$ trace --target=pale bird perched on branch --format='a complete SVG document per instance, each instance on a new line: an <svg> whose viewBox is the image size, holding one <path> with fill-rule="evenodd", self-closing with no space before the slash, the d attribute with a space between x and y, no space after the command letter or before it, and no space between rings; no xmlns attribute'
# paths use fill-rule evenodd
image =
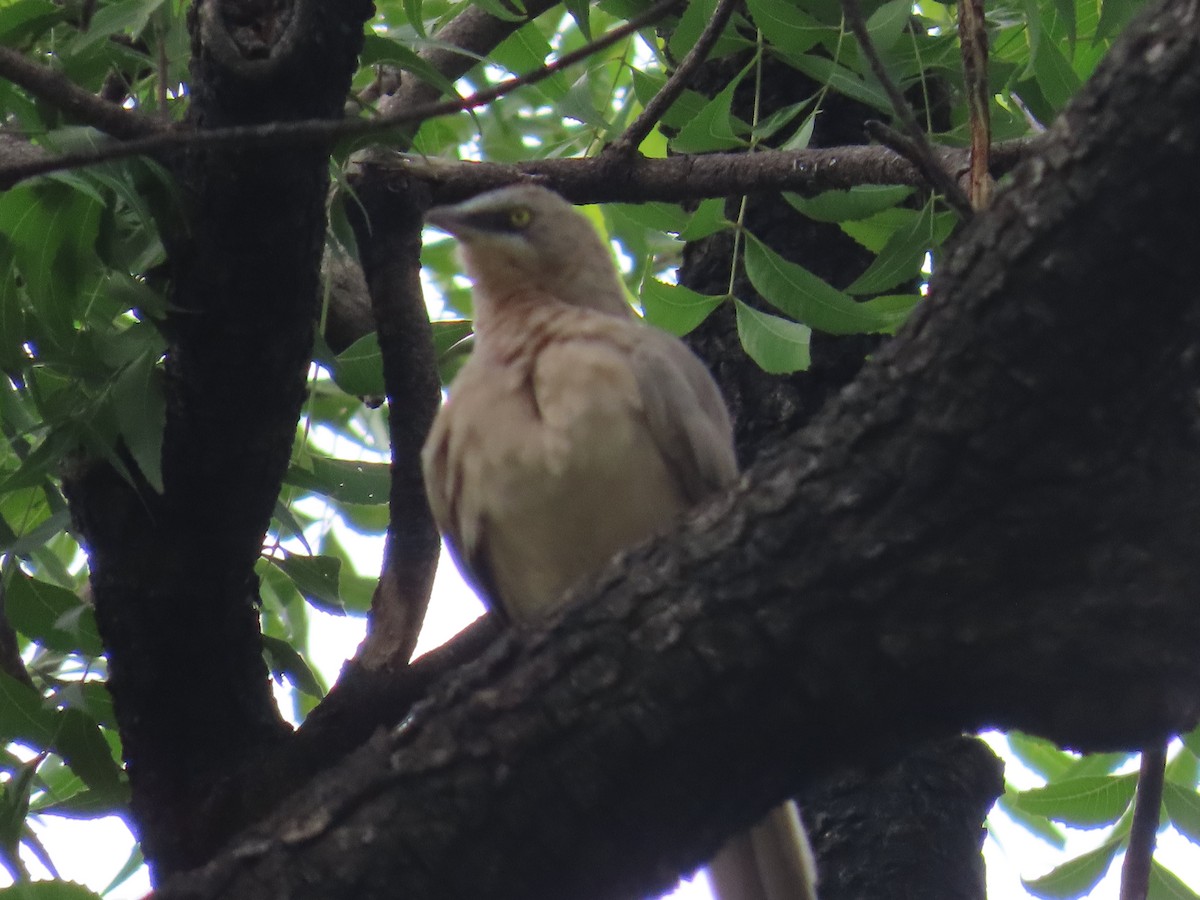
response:
<svg viewBox="0 0 1200 900"><path fill-rule="evenodd" d="M475 348L452 385L449 400L437 416L422 454L431 510L459 563L493 610L516 623L534 622L560 609L568 587L625 548L659 531L687 508L731 484L737 477L731 423L720 392L704 365L677 338L641 323L630 308L609 251L589 222L556 194L535 186L514 186L486 193L460 204L431 210L426 220L460 240L462 261L474 282ZM793 803L774 810L759 827L729 842L710 866L721 900L810 900L815 882L810 852Z"/></svg>

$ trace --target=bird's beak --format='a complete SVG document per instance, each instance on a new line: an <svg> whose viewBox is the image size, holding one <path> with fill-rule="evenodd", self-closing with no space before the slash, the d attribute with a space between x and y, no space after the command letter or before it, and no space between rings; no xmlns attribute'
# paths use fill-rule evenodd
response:
<svg viewBox="0 0 1200 900"><path fill-rule="evenodd" d="M425 218L426 222L456 237L460 237L470 228L468 215L463 213L458 207L452 206L434 207L427 212Z"/></svg>

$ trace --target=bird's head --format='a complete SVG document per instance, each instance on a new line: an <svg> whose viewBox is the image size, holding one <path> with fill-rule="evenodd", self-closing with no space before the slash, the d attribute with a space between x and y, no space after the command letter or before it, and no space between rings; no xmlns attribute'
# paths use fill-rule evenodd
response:
<svg viewBox="0 0 1200 900"><path fill-rule="evenodd" d="M476 285L477 299L502 303L505 297L536 289L571 304L627 316L630 312L611 255L590 222L553 191L531 185L518 185L487 192L456 205L435 208L427 213L426 221L459 239L463 264Z"/></svg>

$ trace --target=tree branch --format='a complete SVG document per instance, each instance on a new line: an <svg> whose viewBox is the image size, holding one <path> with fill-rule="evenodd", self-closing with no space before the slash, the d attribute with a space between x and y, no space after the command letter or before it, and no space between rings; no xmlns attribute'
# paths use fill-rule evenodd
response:
<svg viewBox="0 0 1200 900"><path fill-rule="evenodd" d="M1191 244L1191 212L1200 201L1200 181L1177 178L1200 158L1200 121L1183 113L1200 103L1200 15L1193 0L1153 9L1127 32L1053 131L1046 151L1014 173L1013 186L971 224L941 267L928 300L811 426L754 467L734 492L698 510L672 534L632 550L576 590L579 602L543 631L507 634L477 662L444 683L397 728L373 741L202 870L163 888L158 897L262 897L265 884L290 897L610 897L652 888L701 861L724 835L752 821L780 797L865 754L881 758L916 740L992 724L1023 729L1080 747L1143 746L1193 724L1200 712L1200 626L1191 603L1200 569L1192 541L1200 522L1200 429L1194 396L1200 365L1199 261ZM1153 146L1156 162L1134 183L1126 175ZM1137 243L1137 262L1107 249L1122 239Z"/></svg>
<svg viewBox="0 0 1200 900"><path fill-rule="evenodd" d="M48 159L0 168L0 186L10 187L22 180L49 172L75 168L178 148L200 150L226 147L253 148L277 148L296 144L323 145L337 138L380 133L428 119L481 107L521 87L537 83L601 51L660 19L683 0L660 0L644 13L614 28L603 36L563 56L551 63L460 99L432 103L376 119L310 119L253 125L199 129L176 127L165 132L88 152L66 153Z"/></svg>
<svg viewBox="0 0 1200 900"><path fill-rule="evenodd" d="M481 6L470 6L440 29L435 36L438 45L420 51L418 56L451 82L466 74L481 58L516 30L558 4L555 0L538 0L523 4L528 18L524 21L501 19L491 15ZM400 115L435 101L444 93L438 86L407 73L399 89L380 103L380 110L385 117Z"/></svg>
<svg viewBox="0 0 1200 900"><path fill-rule="evenodd" d="M441 389L432 334L420 281L421 228L424 210L428 207L428 193L418 181L402 192L363 198L363 207L351 206L350 211L370 292L384 368L392 462L388 528L382 572L372 603L369 634L356 658L367 668L398 670L406 665L414 649L428 604L440 551L440 539L426 496L421 465L421 448L441 401Z"/></svg>
<svg viewBox="0 0 1200 900"><path fill-rule="evenodd" d="M713 12L712 16L692 48L661 89L644 108L642 112L620 137L607 148L608 152L616 155L625 156L636 151L658 122L683 91L692 75L707 58L737 5L736 0L720 0Z"/></svg>
<svg viewBox="0 0 1200 900"><path fill-rule="evenodd" d="M1167 760L1167 746L1162 744L1142 751L1129 841L1122 868L1120 900L1146 900L1149 890L1157 833L1159 825Z"/></svg>
<svg viewBox="0 0 1200 900"><path fill-rule="evenodd" d="M636 156L619 159L606 154L598 157L536 160L514 165L450 161L381 152L362 158L361 167L385 189L387 180L416 178L428 183L435 203L448 203L507 184L528 181L551 187L577 203L679 201L761 192L793 191L806 194L867 184L927 185L924 175L904 156L877 146L849 146L791 151L762 149L753 154L719 153L651 158ZM992 164L997 175L1006 173L1037 147L1033 139L1016 139L993 147ZM953 171L966 171L969 165L967 150L939 146L936 151L943 165Z"/></svg>
<svg viewBox="0 0 1200 900"><path fill-rule="evenodd" d="M104 133L119 139L141 138L162 133L165 125L153 119L104 100L81 88L65 75L45 65L40 64L9 48L0 47L0 76L23 88L35 97L48 103L81 123L92 126Z"/></svg>
<svg viewBox="0 0 1200 900"><path fill-rule="evenodd" d="M964 221L969 220L973 212L970 202L959 186L939 163L925 134L917 122L910 106L887 72L872 41L860 9L857 0L841 0L845 18L874 74L887 95L898 118L902 124L908 140L903 146L910 148L912 162L925 176L932 187L941 193Z"/></svg>

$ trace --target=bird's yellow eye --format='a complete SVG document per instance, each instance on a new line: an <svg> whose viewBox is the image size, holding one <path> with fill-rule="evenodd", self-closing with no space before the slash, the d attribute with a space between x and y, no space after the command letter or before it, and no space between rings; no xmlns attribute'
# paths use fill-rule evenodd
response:
<svg viewBox="0 0 1200 900"><path fill-rule="evenodd" d="M529 226L532 220L532 211L527 207L519 206L512 209L509 214L509 219L511 226L517 229L524 229Z"/></svg>

